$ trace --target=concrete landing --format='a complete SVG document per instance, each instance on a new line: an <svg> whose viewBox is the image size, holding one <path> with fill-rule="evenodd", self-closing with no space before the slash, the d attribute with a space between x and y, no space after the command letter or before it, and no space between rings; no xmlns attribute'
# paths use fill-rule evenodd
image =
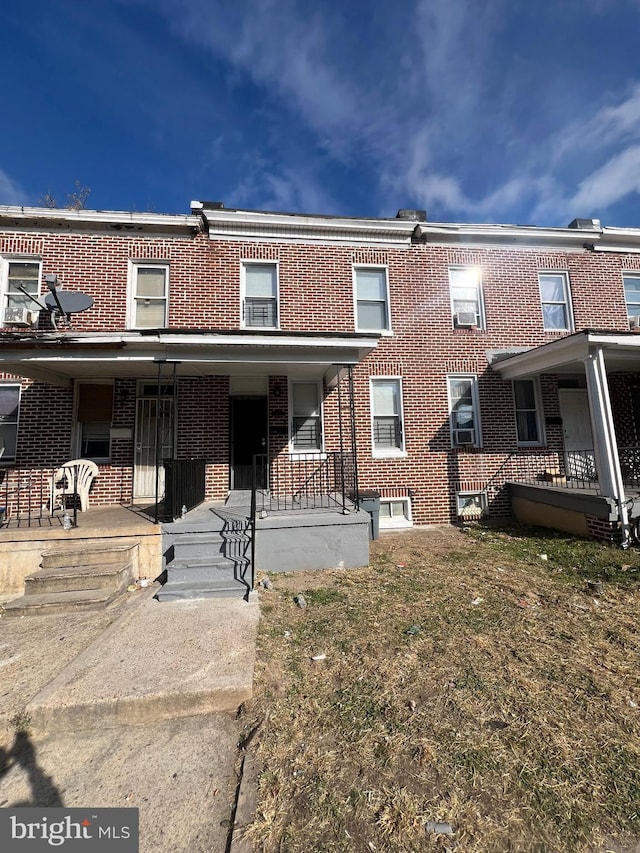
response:
<svg viewBox="0 0 640 853"><path fill-rule="evenodd" d="M158 590L156 586L144 591L144 598L137 607L125 611L53 680L30 701L25 710L31 719L33 733L76 731L125 724L140 724L234 709L251 696L259 609L257 594L252 594L249 601L222 599L203 599L160 603L151 597Z"/></svg>

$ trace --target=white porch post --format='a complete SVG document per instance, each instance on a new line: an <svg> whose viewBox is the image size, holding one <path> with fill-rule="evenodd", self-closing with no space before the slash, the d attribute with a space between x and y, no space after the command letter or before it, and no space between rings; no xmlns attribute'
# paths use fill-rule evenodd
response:
<svg viewBox="0 0 640 853"><path fill-rule="evenodd" d="M628 515L612 412L605 366L604 351L602 345L589 348L589 354L585 361L585 368L589 403L594 439L595 460L602 494L615 499L617 503L622 530L622 547L628 547L630 543L630 536Z"/></svg>

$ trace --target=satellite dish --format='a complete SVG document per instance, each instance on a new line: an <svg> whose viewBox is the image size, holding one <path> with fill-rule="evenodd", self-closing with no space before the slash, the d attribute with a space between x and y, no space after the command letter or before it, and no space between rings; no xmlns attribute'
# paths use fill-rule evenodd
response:
<svg viewBox="0 0 640 853"><path fill-rule="evenodd" d="M45 305L49 310L68 315L81 312L87 310L93 306L94 302L93 298L81 292L73 291L62 291L60 292L47 294L45 298Z"/></svg>
<svg viewBox="0 0 640 853"><path fill-rule="evenodd" d="M58 291L55 283L47 281L48 286L51 292L45 297L45 306L51 313L51 319L54 327L57 331L56 317L64 316L69 324L70 320L72 314L84 311L92 307L94 303L94 299L86 294L78 291Z"/></svg>

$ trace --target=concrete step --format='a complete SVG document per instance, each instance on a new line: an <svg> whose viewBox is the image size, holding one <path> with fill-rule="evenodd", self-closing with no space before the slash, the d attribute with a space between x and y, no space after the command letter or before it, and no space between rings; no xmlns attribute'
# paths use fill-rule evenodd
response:
<svg viewBox="0 0 640 853"><path fill-rule="evenodd" d="M89 590L57 591L40 595L29 595L10 601L3 606L5 616L47 615L64 613L70 610L98 610L104 608L125 591L122 589L97 589Z"/></svg>
<svg viewBox="0 0 640 853"><path fill-rule="evenodd" d="M173 548L174 558L183 560L193 557L197 557L217 554L221 553L224 545L224 538L219 534L212 534L208 533L199 535L189 534L174 537L171 543Z"/></svg>
<svg viewBox="0 0 640 853"><path fill-rule="evenodd" d="M133 579L133 573L131 561L122 561L106 566L91 565L69 566L42 569L32 575L25 577L25 596L29 597L37 595L59 592L85 590L109 589L116 590L126 587Z"/></svg>
<svg viewBox="0 0 640 853"><path fill-rule="evenodd" d="M216 563L207 562L197 563L187 563L173 562L168 564L166 568L168 582L190 582L194 583L201 582L213 581L217 582L218 579L230 578L234 578L234 563L230 561L226 560L224 562Z"/></svg>
<svg viewBox="0 0 640 853"><path fill-rule="evenodd" d="M206 598L240 598L246 596L248 588L240 582L228 578L220 579L219 583L211 581L168 581L158 592L156 596L159 601Z"/></svg>
<svg viewBox="0 0 640 853"><path fill-rule="evenodd" d="M164 534L171 536L175 534L180 535L194 533L198 534L220 532L225 522L211 511L208 511L204 517L197 517L193 519L183 519L173 522L163 523L162 528Z"/></svg>
<svg viewBox="0 0 640 853"><path fill-rule="evenodd" d="M42 555L41 565L43 569L74 566L101 565L106 566L121 563L126 560L133 560L138 547L136 543L131 545L114 546L102 548L68 548L44 551Z"/></svg>

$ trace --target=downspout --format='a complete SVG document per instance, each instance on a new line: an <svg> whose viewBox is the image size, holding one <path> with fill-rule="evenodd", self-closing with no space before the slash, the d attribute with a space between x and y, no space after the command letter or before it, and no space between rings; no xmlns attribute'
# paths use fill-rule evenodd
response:
<svg viewBox="0 0 640 853"><path fill-rule="evenodd" d="M620 464L606 371L603 346L591 347L585 362L585 369L591 418L594 432L594 450L598 474L602 493L613 498L617 505L622 535L622 547L626 549L631 545L631 538L624 486Z"/></svg>

